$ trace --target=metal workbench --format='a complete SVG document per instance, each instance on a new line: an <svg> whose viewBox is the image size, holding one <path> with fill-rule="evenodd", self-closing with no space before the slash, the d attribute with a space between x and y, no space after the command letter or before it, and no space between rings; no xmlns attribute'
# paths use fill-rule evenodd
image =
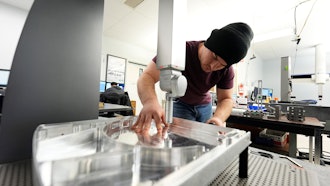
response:
<svg viewBox="0 0 330 186"><path fill-rule="evenodd" d="M320 164L321 150L321 129L322 131L325 125L321 124L317 118L310 117L306 117L305 120L301 122L288 120L285 116L281 116L280 119L270 119L265 116L262 118L247 117L233 114L227 119L227 123L234 124L241 124L247 126L267 128L281 131L290 132L290 136L289 156L296 157L296 153L297 149L296 144L296 134L301 134L316 138L315 139L315 156L314 161L316 164ZM313 159L312 152L313 147L311 137L310 140L310 149L309 147L310 161L312 162Z"/></svg>

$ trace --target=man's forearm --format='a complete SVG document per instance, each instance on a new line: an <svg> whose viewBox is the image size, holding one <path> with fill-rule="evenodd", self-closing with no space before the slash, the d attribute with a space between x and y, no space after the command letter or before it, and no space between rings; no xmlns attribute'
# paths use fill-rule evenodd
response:
<svg viewBox="0 0 330 186"><path fill-rule="evenodd" d="M155 82L150 78L149 78L147 74L143 74L139 79L137 84L139 99L140 97L141 102L143 105L148 102L158 102L155 90Z"/></svg>
<svg viewBox="0 0 330 186"><path fill-rule="evenodd" d="M214 115L214 117L219 117L217 118L221 119L221 121L225 122L227 120L231 113L233 105L233 103L232 99L226 99L222 100L223 101L217 103L217 105Z"/></svg>

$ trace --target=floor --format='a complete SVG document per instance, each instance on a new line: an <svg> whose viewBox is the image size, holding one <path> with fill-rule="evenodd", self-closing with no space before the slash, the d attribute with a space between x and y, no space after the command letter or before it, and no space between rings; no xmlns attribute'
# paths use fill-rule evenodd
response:
<svg viewBox="0 0 330 186"><path fill-rule="evenodd" d="M298 151L303 152L304 152L308 153L309 143L309 137L307 136L301 135L297 135L297 145ZM330 162L330 139L327 134L322 134L322 144L323 156L328 159L329 159ZM313 143L314 145L314 140Z"/></svg>

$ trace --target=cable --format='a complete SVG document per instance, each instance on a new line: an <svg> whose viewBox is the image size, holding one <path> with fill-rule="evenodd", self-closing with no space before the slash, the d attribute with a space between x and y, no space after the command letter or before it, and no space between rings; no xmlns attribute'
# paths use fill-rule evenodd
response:
<svg viewBox="0 0 330 186"><path fill-rule="evenodd" d="M297 38L296 40L296 44L298 45L301 39L300 37L309 18L311 13L314 8L315 3L316 5L317 0L315 0L305 20L301 30L299 34L297 36L297 30L296 15L296 11L298 7L299 6L304 3L309 1L311 0L307 0L305 1L304 1L295 6L294 14L294 18L295 28L294 27L295 34Z"/></svg>
<svg viewBox="0 0 330 186"><path fill-rule="evenodd" d="M309 18L311 13L314 8L315 4L316 4L317 0L315 0L308 14L306 19L305 20L301 30L299 34L297 34L297 8L302 4L311 0L308 0L301 2L297 5L295 6L294 13L294 33L296 37L295 40L296 42L295 57L294 65L292 70L292 74L294 74L294 70L297 59L296 60L298 51L298 46L301 40L301 37L300 37L304 29Z"/></svg>
<svg viewBox="0 0 330 186"><path fill-rule="evenodd" d="M298 36L300 36L302 32L303 31L306 24L309 18L311 13L314 8L315 3L316 5L317 0L315 0L309 13L307 17L301 30L301 31ZM302 2L301 4L305 2L308 2L306 1Z"/></svg>

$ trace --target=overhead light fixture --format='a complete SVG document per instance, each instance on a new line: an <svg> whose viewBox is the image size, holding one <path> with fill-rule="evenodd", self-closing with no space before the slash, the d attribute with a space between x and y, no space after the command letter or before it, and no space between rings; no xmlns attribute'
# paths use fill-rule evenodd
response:
<svg viewBox="0 0 330 186"><path fill-rule="evenodd" d="M250 56L250 60L252 60L256 58L255 54L253 54L251 58Z"/></svg>
<svg viewBox="0 0 330 186"><path fill-rule="evenodd" d="M124 3L130 7L132 8L136 8L139 4L143 2L145 0L125 0Z"/></svg>
<svg viewBox="0 0 330 186"><path fill-rule="evenodd" d="M255 44L256 42L260 42L269 40L276 39L289 36L294 36L293 29L288 28L288 29L277 30L277 31L267 33L258 35L255 36L254 40Z"/></svg>

